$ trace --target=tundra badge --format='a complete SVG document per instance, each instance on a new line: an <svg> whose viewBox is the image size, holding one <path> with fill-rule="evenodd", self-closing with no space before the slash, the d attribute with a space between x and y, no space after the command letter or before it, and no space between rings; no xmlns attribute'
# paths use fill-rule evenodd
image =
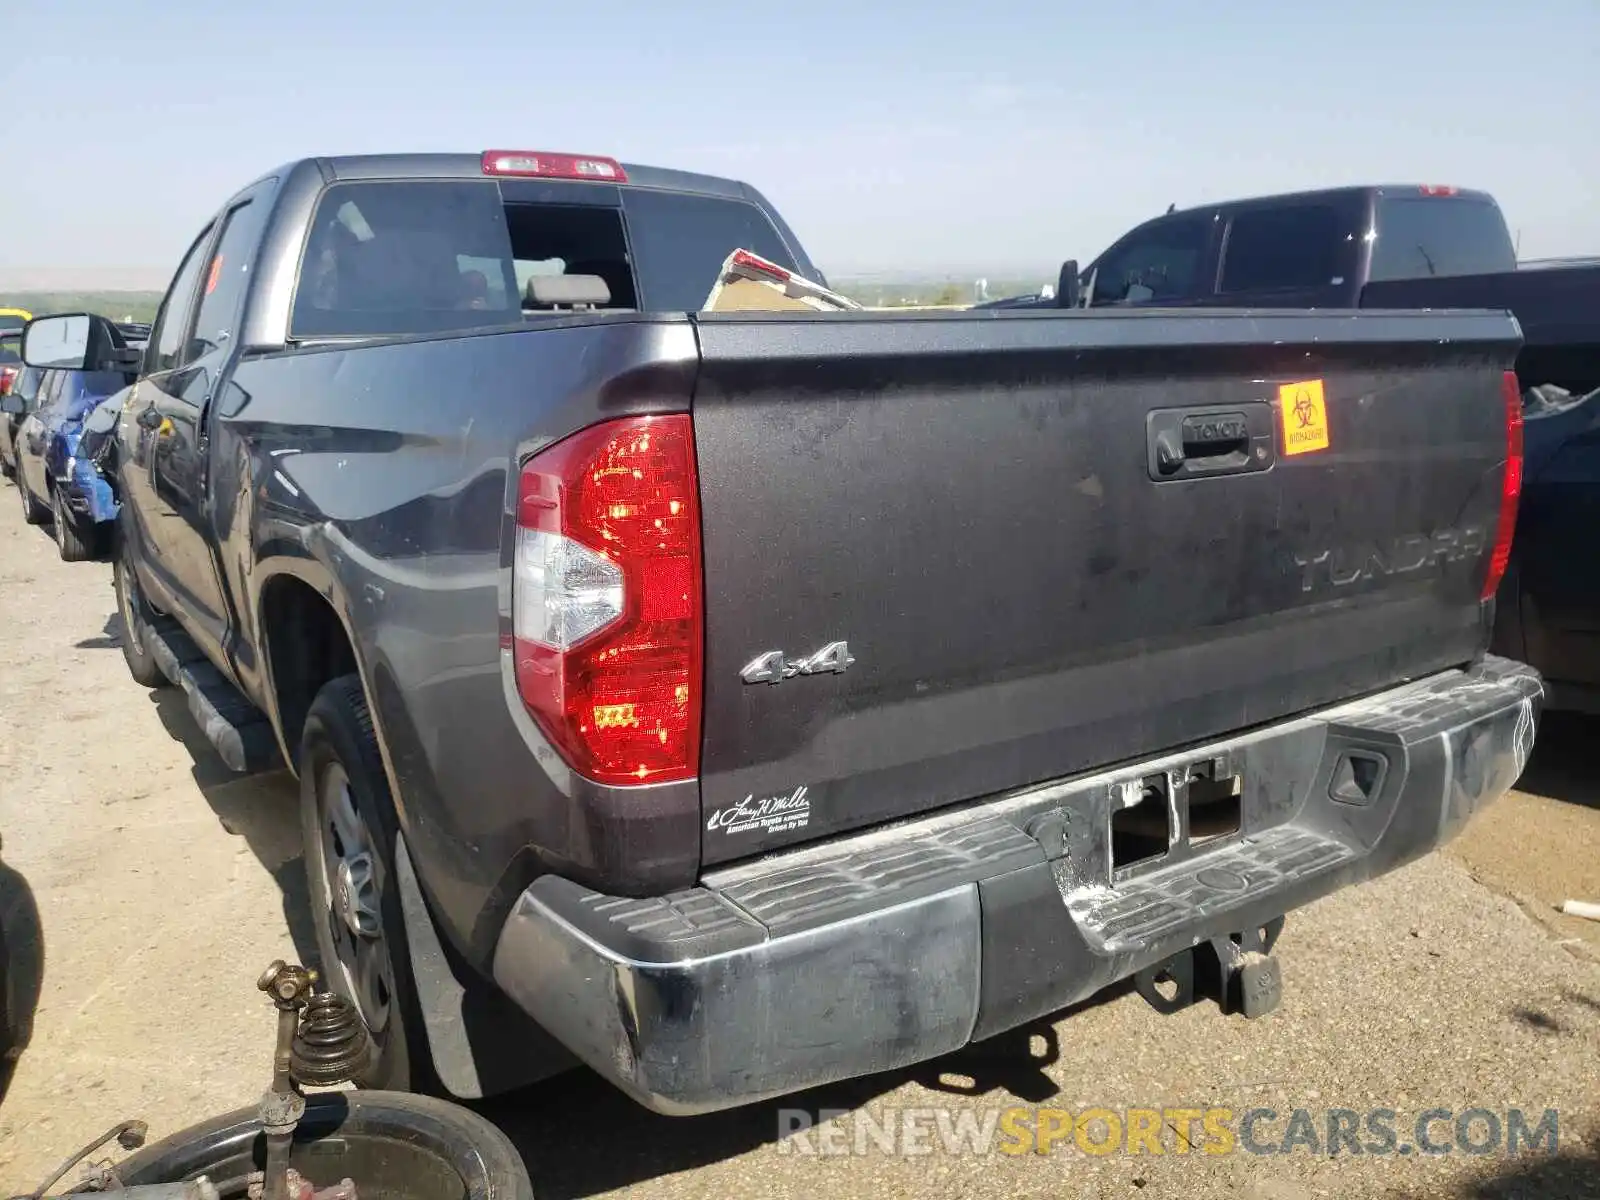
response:
<svg viewBox="0 0 1600 1200"><path fill-rule="evenodd" d="M763 683L777 684L798 675L811 675L831 672L842 673L856 661L849 653L847 641L834 641L808 656L797 658L788 658L783 650L774 650L762 653L747 663L740 673L742 680L748 684Z"/></svg>

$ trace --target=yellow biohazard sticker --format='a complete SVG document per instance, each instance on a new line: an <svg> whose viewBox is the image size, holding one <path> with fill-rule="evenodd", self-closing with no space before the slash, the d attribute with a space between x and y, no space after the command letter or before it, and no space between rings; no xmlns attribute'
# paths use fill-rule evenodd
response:
<svg viewBox="0 0 1600 1200"><path fill-rule="evenodd" d="M1330 442L1323 381L1318 379L1282 384L1278 390L1278 402L1283 430L1283 452L1287 457L1328 448Z"/></svg>

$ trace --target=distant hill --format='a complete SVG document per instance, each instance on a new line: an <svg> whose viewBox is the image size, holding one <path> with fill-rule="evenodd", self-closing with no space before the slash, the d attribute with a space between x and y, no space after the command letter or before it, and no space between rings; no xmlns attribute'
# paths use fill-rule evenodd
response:
<svg viewBox="0 0 1600 1200"><path fill-rule="evenodd" d="M130 319L134 321L149 322L153 319L162 297L160 291L114 291L42 292L0 292L0 307L19 307L37 315L71 312L91 312L116 320Z"/></svg>

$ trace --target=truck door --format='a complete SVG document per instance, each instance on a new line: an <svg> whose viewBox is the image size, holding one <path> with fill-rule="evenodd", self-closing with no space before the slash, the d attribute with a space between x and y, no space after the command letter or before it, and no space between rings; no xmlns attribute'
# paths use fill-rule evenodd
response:
<svg viewBox="0 0 1600 1200"><path fill-rule="evenodd" d="M183 333L176 365L148 377L139 387L156 415L144 419L156 429L150 456L150 532L165 582L189 617L190 632L211 652L220 652L229 623L223 587L212 550L208 421L212 403L230 366L235 334L247 287L250 265L264 224L267 204L248 192L222 215L219 234L197 264L193 316Z"/></svg>
<svg viewBox="0 0 1600 1200"><path fill-rule="evenodd" d="M157 312L140 375L129 406L132 422L123 426L120 476L125 498L124 508L140 545L146 585L157 596L169 602L175 594L173 574L164 554L166 523L159 517L152 490L154 460L170 451L169 432L156 399L169 389L183 366L183 356L193 322L195 291L216 229L213 221L192 241Z"/></svg>

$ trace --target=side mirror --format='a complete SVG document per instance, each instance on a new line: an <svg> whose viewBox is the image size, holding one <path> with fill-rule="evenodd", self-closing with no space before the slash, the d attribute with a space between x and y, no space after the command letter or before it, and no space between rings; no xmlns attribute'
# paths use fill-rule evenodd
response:
<svg viewBox="0 0 1600 1200"><path fill-rule="evenodd" d="M88 314L69 314L35 318L24 327L21 352L24 363L30 367L80 370L86 368L93 318Z"/></svg>
<svg viewBox="0 0 1600 1200"><path fill-rule="evenodd" d="M1057 307L1068 308L1080 307L1079 270L1077 260L1066 260L1061 268L1055 293Z"/></svg>
<svg viewBox="0 0 1600 1200"><path fill-rule="evenodd" d="M104 317L85 313L77 313L35 318L23 329L22 358L31 367L76 370L136 371L141 358L137 351L128 350L124 339L113 324Z"/></svg>
<svg viewBox="0 0 1600 1200"><path fill-rule="evenodd" d="M9 391L0 396L0 412L10 415L24 415L26 408L26 402L21 395Z"/></svg>

